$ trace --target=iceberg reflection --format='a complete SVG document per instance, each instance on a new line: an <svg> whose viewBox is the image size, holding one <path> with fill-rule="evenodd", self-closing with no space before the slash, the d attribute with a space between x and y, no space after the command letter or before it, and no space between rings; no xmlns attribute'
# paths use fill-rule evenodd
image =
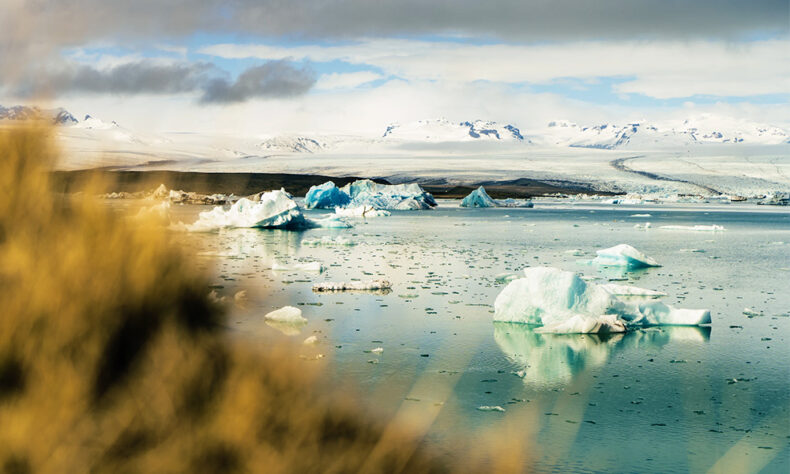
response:
<svg viewBox="0 0 790 474"><path fill-rule="evenodd" d="M536 326L517 323L494 322L494 340L509 360L520 367L517 373L526 384L561 385L569 383L575 375L583 370L603 366L615 352L627 349L639 349L643 351L664 346L672 340L677 341L703 343L710 339L710 327L670 326L648 328L624 333L602 334L551 334L535 332Z"/></svg>

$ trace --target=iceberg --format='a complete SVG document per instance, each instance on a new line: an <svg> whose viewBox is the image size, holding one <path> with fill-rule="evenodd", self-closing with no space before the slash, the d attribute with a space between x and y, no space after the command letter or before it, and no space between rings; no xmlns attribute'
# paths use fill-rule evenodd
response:
<svg viewBox="0 0 790 474"><path fill-rule="evenodd" d="M187 230L195 232L206 232L226 228L260 228L298 230L318 227L337 228L347 228L352 226L337 216L331 216L325 219L313 220L306 218L292 196L283 190L276 190L255 195L255 200L244 198L240 199L226 210L220 206L216 207L210 211L200 213L197 221L190 225L185 226Z"/></svg>
<svg viewBox="0 0 790 474"><path fill-rule="evenodd" d="M621 332L640 327L662 325L692 325L710 324L710 310L677 309L654 299L638 299L634 301L616 294L622 290L586 282L575 273L547 267L525 268L523 277L512 281L500 292L495 301L494 321L523 323L542 327L536 331L551 333L604 333Z"/></svg>
<svg viewBox="0 0 790 474"><path fill-rule="evenodd" d="M394 185L380 184L368 179L351 182L340 189L352 199L347 207L356 207L365 205L377 209L408 210L418 210L429 209L438 205L431 194L426 192L417 183Z"/></svg>
<svg viewBox="0 0 790 474"><path fill-rule="evenodd" d="M324 267L321 263L317 261L307 262L296 262L289 265L285 264L279 263L275 261L272 265L272 271L297 271L308 272L321 273L324 271Z"/></svg>
<svg viewBox="0 0 790 474"><path fill-rule="evenodd" d="M492 207L520 207L529 208L533 207L533 202L526 200L518 200L509 198L504 200L495 200L488 195L483 186L480 186L464 198L461 203L461 207L487 208Z"/></svg>
<svg viewBox="0 0 790 474"><path fill-rule="evenodd" d="M597 257L592 260L592 264L604 266L615 266L626 267L632 269L647 267L656 267L661 266L657 261L652 258L647 256L633 247L627 244L620 244L613 247L597 251Z"/></svg>
<svg viewBox="0 0 790 474"><path fill-rule="evenodd" d="M306 208L311 209L317 208L322 209L333 209L339 207L343 207L347 205L351 202L351 197L345 192L336 187L335 182L329 181L320 185L311 187L308 191L304 200Z"/></svg>

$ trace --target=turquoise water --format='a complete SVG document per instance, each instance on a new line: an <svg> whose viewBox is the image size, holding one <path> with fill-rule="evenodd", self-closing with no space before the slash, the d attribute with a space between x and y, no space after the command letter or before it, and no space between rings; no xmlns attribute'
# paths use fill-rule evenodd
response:
<svg viewBox="0 0 790 474"><path fill-rule="evenodd" d="M788 472L790 464L790 211L759 206L611 206L538 203L534 209L460 209L457 201L443 201L435 211L394 212L392 216L362 221L352 229L318 229L302 232L239 229L210 234L184 234L184 246L213 273L219 295L230 296L244 288L251 297L231 315L233 333L263 341L279 336L298 342L314 334L319 343L303 349L307 364L322 364L336 381L375 410L404 419L426 430L426 442L438 442L459 434L473 438L482 433L498 433L528 453L537 470L568 472L685 472L689 471ZM492 323L493 301L504 286L494 276L536 265L552 266L597 278L666 292L665 302L683 308L710 308L714 322L709 328L656 328L615 336L535 334L527 325ZM627 242L664 265L632 273L602 271L579 261L594 257L595 250ZM392 292L317 294L310 290L314 282L384 278L392 282ZM263 322L263 314L286 305L298 306L309 321L305 327L273 327ZM272 272L272 262L316 261L327 267L324 273ZM659 225L723 224L724 232L663 231ZM311 247L301 242L329 235L352 239L354 246ZM176 217L190 222L203 207L177 207ZM634 230L634 224L650 221L652 229ZM482 406L501 407L503 411L480 411Z"/></svg>

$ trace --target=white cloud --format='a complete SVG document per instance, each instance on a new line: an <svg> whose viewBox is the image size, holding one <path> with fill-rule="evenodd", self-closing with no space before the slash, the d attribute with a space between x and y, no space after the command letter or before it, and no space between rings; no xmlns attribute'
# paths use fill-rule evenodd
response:
<svg viewBox="0 0 790 474"><path fill-rule="evenodd" d="M324 74L319 77L317 82L314 88L321 90L350 89L384 78L381 74L371 71L358 71L349 73L336 73Z"/></svg>
<svg viewBox="0 0 790 474"><path fill-rule="evenodd" d="M385 40L365 40L354 44L338 46L315 45L292 47L222 44L205 47L200 52L225 58L300 59L322 62L337 60L375 67L388 74L411 80L433 80L447 82L485 81L511 83L546 83L565 78L587 79L605 77L621 78L626 81L617 86L616 92L643 94L658 98L686 97L697 94L732 96L790 93L790 40L772 40L736 43L721 41L670 41L574 42L532 45L499 44L473 45L462 43L389 39Z"/></svg>

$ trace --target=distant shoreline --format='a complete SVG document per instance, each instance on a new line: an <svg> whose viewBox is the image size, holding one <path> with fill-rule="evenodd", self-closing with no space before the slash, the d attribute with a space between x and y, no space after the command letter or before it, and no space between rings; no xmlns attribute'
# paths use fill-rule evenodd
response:
<svg viewBox="0 0 790 474"><path fill-rule="evenodd" d="M318 185L330 180L339 186L364 178L352 176L340 177L306 174L238 172L192 172L157 170L138 171L96 169L98 170L53 171L54 190L62 192L73 192L90 177L98 174L108 185L107 192L135 192L153 190L161 184L170 189L209 194L218 193L244 196L263 191L283 188L295 196L304 196L311 186ZM429 179L424 185L418 178L413 181L418 183L437 198L463 198L478 186L483 185L490 196L496 199L507 198L528 198L552 194L582 194L615 195L615 193L597 191L590 187L580 183L551 183L525 178L503 181L487 181L469 184L439 184ZM388 180L381 178L368 178L380 183L388 184Z"/></svg>

